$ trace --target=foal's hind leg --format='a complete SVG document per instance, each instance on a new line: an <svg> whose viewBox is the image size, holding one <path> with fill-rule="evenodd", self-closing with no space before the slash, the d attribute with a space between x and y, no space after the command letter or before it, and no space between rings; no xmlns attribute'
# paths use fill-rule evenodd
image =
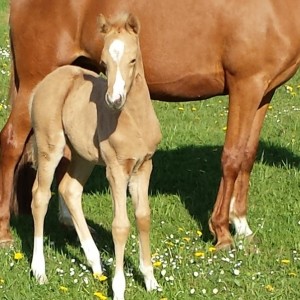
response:
<svg viewBox="0 0 300 300"><path fill-rule="evenodd" d="M256 113L251 130L250 136L246 147L244 156L243 161L241 166L241 170L235 183L233 195L231 199L230 208L230 221L234 226L237 237L246 237L250 238L252 235L252 231L249 226L246 218L247 212L247 204L249 185L250 174L252 170L255 159L259 140L259 136L268 107L274 93L274 91L271 91L264 97L259 108Z"/></svg>
<svg viewBox="0 0 300 300"><path fill-rule="evenodd" d="M31 267L33 274L40 284L46 283L47 279L45 271L45 262L43 250L44 221L48 206L49 201L51 197L51 184L53 180L55 170L63 154L63 150L65 143L65 138L62 132L58 132L49 138L46 134L41 136L36 136L38 148L37 158L38 168L36 179L34 183L32 191L33 197L31 207L32 205L32 211L34 222L34 247Z"/></svg>
<svg viewBox="0 0 300 300"><path fill-rule="evenodd" d="M153 268L151 260L150 237L150 222L151 224L150 210L148 198L148 190L150 177L152 169L152 160L147 160L149 161L145 161L138 171L132 175L129 184L129 190L132 197L133 202L135 210L135 214L136 222L139 233L140 261L140 269L144 277L147 292L158 288L158 284L154 276L153 272Z"/></svg>
<svg viewBox="0 0 300 300"><path fill-rule="evenodd" d="M67 172L60 183L59 188L59 193L66 203L67 207L71 214L73 222L88 262L92 269L94 274L98 274L101 275L103 271L102 270L99 252L93 239L90 232L83 213L82 206L82 197L83 187L91 173L93 169L94 165L86 161L74 153L71 160L68 171Z"/></svg>

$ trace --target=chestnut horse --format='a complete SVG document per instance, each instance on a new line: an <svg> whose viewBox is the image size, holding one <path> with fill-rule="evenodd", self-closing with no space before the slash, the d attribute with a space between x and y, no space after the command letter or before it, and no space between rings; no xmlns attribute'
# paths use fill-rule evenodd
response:
<svg viewBox="0 0 300 300"><path fill-rule="evenodd" d="M30 108L32 124L34 131L37 167L37 175L33 187L32 211L34 222L34 248L32 262L32 272L41 285L47 281L43 248L43 224L51 194L51 185L56 167L63 156L65 146L69 143L72 154L68 170L59 184L59 192L67 205L70 212L83 249L94 274L101 275L102 271L99 252L92 238L83 213L81 203L83 187L96 164L105 165L107 178L109 182L113 200L114 218L112 225L112 233L115 247L116 269L112 285L115 300L124 299L125 285L125 277L123 268L124 252L130 226L126 208L126 193L128 185L134 205L140 244L140 269L144 276L145 284L148 291L155 289L159 286L154 278L151 258L149 233L150 225L150 210L148 200L148 188L152 165L152 157L161 138L160 127L152 105L144 73L138 36L140 28L138 20L132 15L124 15L112 24L101 15L99 21L99 31L104 34L104 45L101 58L107 67L107 80L93 72L76 66L62 66L46 76L37 86L34 92Z"/></svg>
<svg viewBox="0 0 300 300"><path fill-rule="evenodd" d="M252 232L247 221L247 201L250 175L255 158L260 132L268 106L276 89L294 75L300 64L300 2L296 0L254 0L250 1L230 0L187 0L183 1L165 0L121 0L53 0L49 1L37 0L11 0L10 21L14 70L16 95L12 101L12 111L6 124L1 133L0 186L1 190L0 211L0 242L11 242L12 238L9 229L9 206L12 196L14 173L22 154L31 129L30 119L27 110L28 100L34 86L47 74L59 66L69 64L77 64L96 71L100 71L98 63L103 45L98 39L97 18L99 13L109 16L114 15L121 11L130 11L139 18L142 28L140 39L146 78L152 98L170 101L183 101L204 99L218 95L229 94L229 109L226 135L221 159L222 175L216 200L210 221L210 229L217 239L217 248L229 247L233 242L229 229L229 223L233 224L238 236L251 236Z"/></svg>

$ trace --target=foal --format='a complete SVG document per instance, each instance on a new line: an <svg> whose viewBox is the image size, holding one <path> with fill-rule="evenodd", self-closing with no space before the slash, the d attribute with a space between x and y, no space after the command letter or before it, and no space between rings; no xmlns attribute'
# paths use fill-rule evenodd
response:
<svg viewBox="0 0 300 300"><path fill-rule="evenodd" d="M115 299L124 299L125 283L123 265L125 245L129 234L130 225L126 208L126 191L128 186L133 201L137 226L139 232L140 254L140 269L144 276L145 284L148 291L156 289L158 285L153 273L150 249L150 210L148 200L148 188L152 165L152 157L161 138L160 126L154 111L145 79L138 37L140 29L138 20L132 15L125 15L114 23L110 23L101 15L99 19L100 30L104 35L104 46L101 59L107 67L107 81L94 73L74 66L65 66L57 69L46 77L37 87L33 95L30 111L36 142L37 175L33 188L32 210L34 221L34 249L31 267L34 275L40 284L47 282L43 249L43 231L44 219L51 195L50 188L55 170L62 156L66 144L71 148L71 160L69 168L59 186L59 193L67 205L88 262L92 268L94 274L101 274L102 270L99 253L88 228L82 209L81 202L83 187L92 171L94 166L98 164L106 166L106 175L109 182L113 200L114 215L112 230L116 259L116 267L112 285Z"/></svg>

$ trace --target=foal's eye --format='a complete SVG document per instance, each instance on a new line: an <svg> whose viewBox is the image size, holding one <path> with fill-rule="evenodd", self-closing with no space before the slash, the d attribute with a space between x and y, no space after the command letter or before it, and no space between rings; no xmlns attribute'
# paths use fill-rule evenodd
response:
<svg viewBox="0 0 300 300"><path fill-rule="evenodd" d="M132 59L130 62L130 64L135 64L136 60L137 59Z"/></svg>

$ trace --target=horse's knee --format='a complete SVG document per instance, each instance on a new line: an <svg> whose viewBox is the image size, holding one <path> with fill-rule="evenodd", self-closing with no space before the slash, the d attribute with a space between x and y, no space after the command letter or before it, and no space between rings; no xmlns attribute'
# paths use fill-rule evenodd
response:
<svg viewBox="0 0 300 300"><path fill-rule="evenodd" d="M148 208L144 210L137 210L135 213L135 215L137 226L140 232L141 231L149 231L151 218L150 208Z"/></svg>

